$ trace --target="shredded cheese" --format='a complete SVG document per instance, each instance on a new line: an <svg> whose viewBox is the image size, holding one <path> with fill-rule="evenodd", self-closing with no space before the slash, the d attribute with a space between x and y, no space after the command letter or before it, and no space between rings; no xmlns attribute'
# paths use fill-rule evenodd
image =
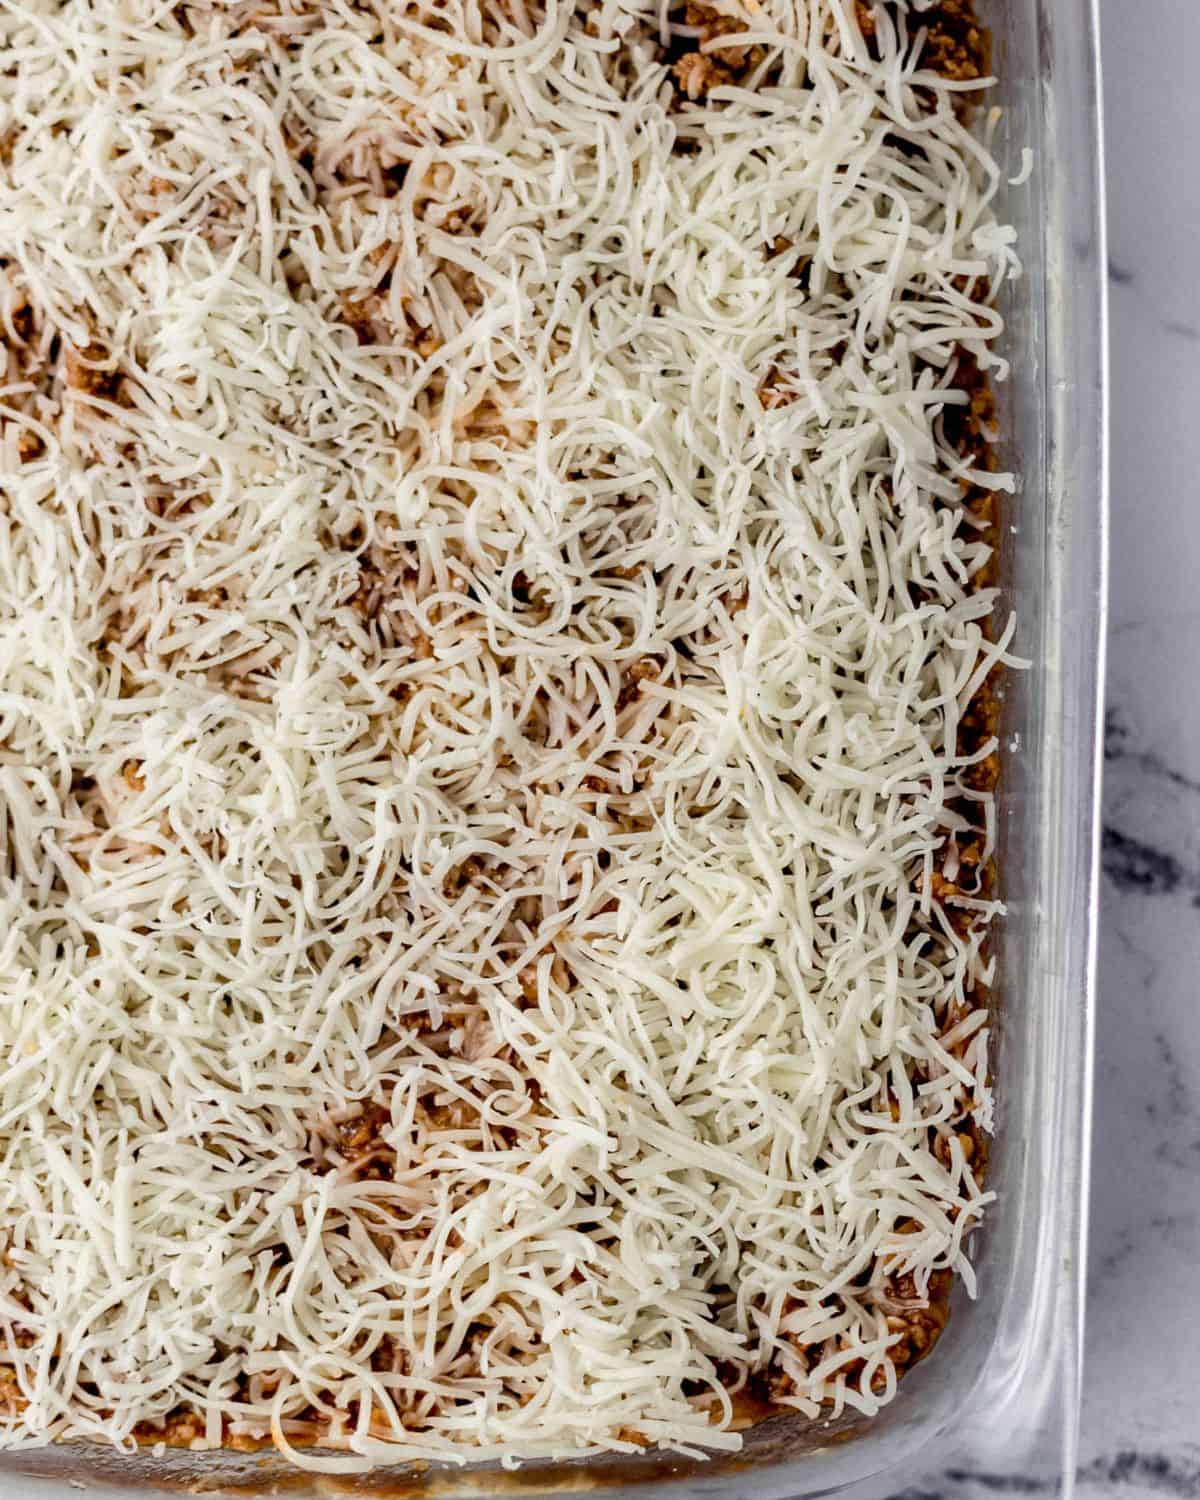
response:
<svg viewBox="0 0 1200 1500"><path fill-rule="evenodd" d="M732 1393L756 1379L808 1416L876 1408L895 1391L897 1279L970 1274L965 1239L987 1201L959 1132L989 1119L986 925L999 906L973 874L992 857L994 816L958 727L991 667L1010 661L1011 624L991 634L990 545L962 496L1013 482L964 458L946 431L962 358L1002 379L995 290L1019 265L993 204L1001 172L954 112L957 87L921 65L921 6L875 6L870 45L852 0L720 0L749 70L693 104L675 88L662 42L696 30L650 0L264 3L11 0L0 19L0 324L8 353L0 468L0 1444L85 1436L119 1444L185 1429L194 1446L261 1438L308 1467L349 1472L383 1460L568 1455L661 1444L686 1452L738 1446Z"/></svg>

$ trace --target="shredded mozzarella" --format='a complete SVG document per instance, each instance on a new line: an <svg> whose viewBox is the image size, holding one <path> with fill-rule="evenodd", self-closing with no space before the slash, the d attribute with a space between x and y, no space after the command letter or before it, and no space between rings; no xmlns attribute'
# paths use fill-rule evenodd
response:
<svg viewBox="0 0 1200 1500"><path fill-rule="evenodd" d="M899 1280L921 1301L939 1271L970 1277L965 1240L987 1200L963 1143L964 1121L990 1122L987 925L994 816L958 727L1012 633L991 630L990 544L963 495L1012 482L963 457L946 431L962 359L1001 379L995 289L1018 269L1012 234L994 216L1000 170L955 114L956 88L921 65L921 5L875 6L870 46L852 0L720 0L749 70L693 104L674 86L662 41L696 31L651 0L477 2L12 0L0 20L0 323L8 353L0 468L0 1443L87 1436L121 1444L180 1430L197 1446L264 1439L308 1467L350 1471L382 1460L566 1455L661 1444L685 1451L737 1447L734 1392L755 1380L807 1415L876 1408L894 1392Z"/></svg>

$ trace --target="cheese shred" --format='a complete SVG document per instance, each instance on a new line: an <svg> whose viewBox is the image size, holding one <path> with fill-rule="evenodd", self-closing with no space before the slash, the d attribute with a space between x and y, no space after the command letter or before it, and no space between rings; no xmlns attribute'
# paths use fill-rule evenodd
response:
<svg viewBox="0 0 1200 1500"><path fill-rule="evenodd" d="M275 1446L300 1466L345 1473L385 1461L736 1449L739 1395L757 1391L812 1418L878 1410L922 1345L911 1329L951 1272L972 1286L966 1241L986 1206L978 1144L989 1125L994 738L962 732L1012 654L981 497L1014 485L961 436L1004 373L997 291L1020 267L994 203L1005 176L965 121L965 86L929 63L925 5L904 0L716 0L707 6L583 0L8 0L0 21L0 776L0 1446L73 1438Z"/></svg>

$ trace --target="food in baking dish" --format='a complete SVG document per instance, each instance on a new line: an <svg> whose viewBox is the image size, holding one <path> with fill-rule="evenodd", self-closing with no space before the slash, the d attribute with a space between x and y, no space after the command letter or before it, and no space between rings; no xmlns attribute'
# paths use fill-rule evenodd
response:
<svg viewBox="0 0 1200 1500"><path fill-rule="evenodd" d="M0 1029L0 1429L7 1444L65 1437L279 1447L303 1465L736 1445L747 1408L873 1413L937 1338L985 1193L997 673L1013 626L996 612L992 382L1004 377L997 289L1018 268L986 142L986 36L961 0L729 0L664 9L633 0L195 3L18 0L3 15L0 323L6 348L0 526Z"/></svg>

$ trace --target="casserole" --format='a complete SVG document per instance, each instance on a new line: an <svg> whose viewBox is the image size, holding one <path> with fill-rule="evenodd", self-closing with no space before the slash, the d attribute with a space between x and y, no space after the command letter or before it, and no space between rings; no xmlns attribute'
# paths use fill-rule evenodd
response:
<svg viewBox="0 0 1200 1500"><path fill-rule="evenodd" d="M1010 683L1005 732L1009 740L1002 806L1002 857L1010 915L999 945L1003 1019L997 1068L999 1113L990 1182L1002 1205L977 1241L983 1296L973 1305L961 1299L937 1358L907 1378L895 1403L860 1432L851 1420L836 1428L780 1417L753 1431L737 1456L692 1462L668 1455L525 1467L512 1477L485 1466L415 1475L381 1470L353 1482L297 1476L275 1459L222 1454L116 1455L77 1446L6 1456L0 1469L0 1494L26 1495L36 1474L49 1495L81 1480L116 1482L129 1494L286 1488L295 1493L530 1490L621 1489L668 1479L719 1494L814 1494L853 1484L861 1494L892 1492L920 1474L919 1448L940 1468L1009 1467L1021 1475L1070 1482L1078 1391L1091 1014L1097 713L1103 615L1103 242L1099 206L1094 14L1083 1L1051 13L1048 0L1021 0L986 18L993 26L1003 114L996 149L1015 174L1021 146L1032 143L1037 164L1030 184L1014 188L1005 213L1021 226L1026 277L1007 292L1014 380L1001 395L1001 462L1023 478L1002 573L1023 618L1017 646L1036 666Z"/></svg>

